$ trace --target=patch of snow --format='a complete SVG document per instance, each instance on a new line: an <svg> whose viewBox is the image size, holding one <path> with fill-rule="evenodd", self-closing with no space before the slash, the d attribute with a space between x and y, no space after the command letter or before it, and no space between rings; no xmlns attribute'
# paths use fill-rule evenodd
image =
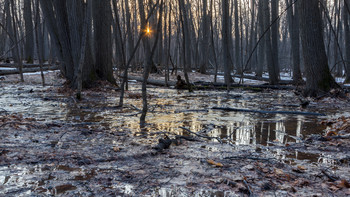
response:
<svg viewBox="0 0 350 197"><path fill-rule="evenodd" d="M4 67L0 67L0 70L18 70L16 68L12 68Z"/></svg>
<svg viewBox="0 0 350 197"><path fill-rule="evenodd" d="M42 73L39 71L38 72L28 73L23 73L23 75L38 75ZM44 71L43 73L45 74L57 72L59 70L54 70L56 71Z"/></svg>
<svg viewBox="0 0 350 197"><path fill-rule="evenodd" d="M336 77L335 79L337 83L344 83L345 79L344 77Z"/></svg>

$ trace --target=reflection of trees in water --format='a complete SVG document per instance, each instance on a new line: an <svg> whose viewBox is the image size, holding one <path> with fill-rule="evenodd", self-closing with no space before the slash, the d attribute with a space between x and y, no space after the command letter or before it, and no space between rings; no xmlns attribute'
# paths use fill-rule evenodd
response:
<svg viewBox="0 0 350 197"><path fill-rule="evenodd" d="M298 116L297 119L297 123L296 134L297 140L296 138L296 143L298 143L302 142L301 137L302 139L302 135L301 133L302 129L300 128L302 128L302 124L304 120L304 117L302 116Z"/></svg>
<svg viewBox="0 0 350 197"><path fill-rule="evenodd" d="M251 144L251 141L254 144L256 144L256 136L255 127L254 123L250 122L251 121L248 121L244 122L239 122L237 126L238 127L236 130L236 145L247 145Z"/></svg>
<svg viewBox="0 0 350 197"><path fill-rule="evenodd" d="M286 134L285 126L283 121L278 121L277 123L276 121L275 132L275 141L280 143L284 144L285 140Z"/></svg>

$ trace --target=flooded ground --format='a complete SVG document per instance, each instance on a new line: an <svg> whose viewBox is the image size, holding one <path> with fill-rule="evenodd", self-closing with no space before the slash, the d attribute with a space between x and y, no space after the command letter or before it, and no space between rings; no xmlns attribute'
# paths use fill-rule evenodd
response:
<svg viewBox="0 0 350 197"><path fill-rule="evenodd" d="M335 147L339 152L323 147L313 147L304 143L308 137L325 135L327 127L319 122L334 117L349 116L349 106L346 102L335 104L332 100L321 102L311 101L307 108L301 108L299 98L291 91L262 90L258 92L250 90L236 89L229 94L221 91L198 91L191 93L181 90L149 86L148 90L150 105L146 128L140 129L139 124L140 109L142 108L140 83L131 83L123 108L118 108L119 94L117 87L109 86L96 90L84 91L82 101L77 101L72 92L59 86L54 86L56 77L52 76L52 85L41 87L38 81L24 84L3 81L1 85L0 108L2 117L0 155L0 195L13 196L44 196L48 195L77 196L90 196L94 195L109 196L231 196L235 194L258 194L261 189L267 195L305 194L312 191L315 196L334 193L326 185L314 192L313 183L323 181L321 169L329 170L341 179L349 180L348 161L350 157L349 149L339 144ZM195 142L184 140L177 146L172 145L169 150L158 152L153 149L158 143L158 138L181 136L195 136L185 129L198 134ZM293 111L316 112L327 116L273 114L234 112L212 109L216 107L223 107L270 111ZM224 167L212 167L207 160L213 160ZM210 140L199 137L207 136Z"/></svg>

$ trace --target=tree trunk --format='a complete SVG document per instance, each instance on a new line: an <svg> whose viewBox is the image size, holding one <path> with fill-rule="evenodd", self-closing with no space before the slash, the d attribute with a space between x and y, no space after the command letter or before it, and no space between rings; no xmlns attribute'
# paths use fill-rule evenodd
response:
<svg viewBox="0 0 350 197"><path fill-rule="evenodd" d="M147 86L147 81L153 63L152 62L151 52L150 45L150 35L149 34L143 37L143 43L145 55L145 63L143 74L144 81L142 83L142 94L143 104L142 113L140 119L140 126L143 127L145 126L145 120L148 109L147 96L147 89L146 84ZM138 0L139 9L141 21L141 31L146 31L147 29L147 21L146 19L144 7L143 0Z"/></svg>
<svg viewBox="0 0 350 197"><path fill-rule="evenodd" d="M278 82L278 76L276 72L275 65L276 67L274 60L272 47L271 36L271 28L265 35L265 43L266 47L265 54L267 60L269 76L270 81L268 82L272 85L276 85ZM264 23L266 28L270 28L271 23L270 14L269 2L268 1L264 1L263 3L264 17Z"/></svg>
<svg viewBox="0 0 350 197"><path fill-rule="evenodd" d="M252 69L252 67L256 68L256 54L257 54L254 50L253 52L253 48L257 40L256 41L257 35L257 31L256 22L256 16L255 5L256 1L255 0L251 0L251 8L250 6L251 12L251 17L250 32L250 36L248 46L248 50L246 50L250 53L255 53L251 55L253 56L254 54L255 58L253 57L248 64L248 68Z"/></svg>
<svg viewBox="0 0 350 197"><path fill-rule="evenodd" d="M125 10L126 24L127 32L126 30L127 42L127 52L126 59L129 59L132 53L133 53L134 47L134 41L133 32L131 26L131 15L129 5L129 0L124 0L125 4ZM133 64L134 61L132 60L131 64Z"/></svg>
<svg viewBox="0 0 350 197"><path fill-rule="evenodd" d="M325 93L329 92L332 88L336 88L340 87L336 83L329 70L327 57L326 55L323 34L322 20L318 0L308 0L306 1L301 1L299 5L300 13L300 25L302 46L306 75L306 88L304 92L305 96L318 96Z"/></svg>
<svg viewBox="0 0 350 197"><path fill-rule="evenodd" d="M27 60L27 63L33 63L34 53L34 43L33 24L32 15L31 0L24 0L24 10L23 15L24 13L25 29L25 45L24 49L25 55L24 59Z"/></svg>
<svg viewBox="0 0 350 197"><path fill-rule="evenodd" d="M36 10L36 14L35 18L37 26L36 25L35 31L36 35L35 36L35 41L37 48L37 57L39 64L41 75L42 81L42 85L45 86L45 78L43 72L43 56L42 52L43 42L41 31L41 25L39 4L39 0L36 0L37 7Z"/></svg>
<svg viewBox="0 0 350 197"><path fill-rule="evenodd" d="M222 0L222 38L223 54L224 74L225 82L227 86L227 91L231 90L230 89L230 85L232 80L231 75L230 57L229 40L230 40L229 37L231 36L231 32L229 30L230 23L229 16L229 0Z"/></svg>
<svg viewBox="0 0 350 197"><path fill-rule="evenodd" d="M256 71L256 76L261 77L262 77L262 75L264 67L266 61L265 54L265 41L263 41L259 43L258 52L258 63ZM265 29L264 18L264 14L263 5L265 1L266 0L259 0L258 9L258 23L259 37L261 37L264 33Z"/></svg>
<svg viewBox="0 0 350 197"><path fill-rule="evenodd" d="M179 0L179 7L180 17L183 35L183 52L184 72L185 79L190 92L192 91L192 89L189 81L188 74L187 72L190 70L191 66L191 46L189 29L188 18L186 8L184 1L185 0Z"/></svg>
<svg viewBox="0 0 350 197"><path fill-rule="evenodd" d="M238 12L239 14L238 5L238 0L234 0L234 25L235 31L234 29L235 35L235 62L235 66L237 70L238 74L242 74L243 70L241 65L240 62L241 58L240 44L241 38L239 26L239 21Z"/></svg>
<svg viewBox="0 0 350 197"><path fill-rule="evenodd" d="M276 21L274 20L278 17L279 9L279 0L272 0L271 3L271 11L272 21L275 21L274 24L272 24L271 31L272 49L273 64L275 72L275 74L277 78L277 81L279 78L280 71L279 64L279 44L278 46L279 40L279 20Z"/></svg>
<svg viewBox="0 0 350 197"><path fill-rule="evenodd" d="M11 43L13 46L13 48L12 52L14 56L14 58L17 63L21 82L24 82L23 73L23 66L21 54L19 45L18 38L17 26L18 22L17 13L16 13L14 8L17 7L15 4L14 0L10 0L11 13L10 15L10 10L7 10L8 24L8 31L11 38ZM12 22L11 20L12 18Z"/></svg>
<svg viewBox="0 0 350 197"><path fill-rule="evenodd" d="M209 19L208 13L207 2L208 4L207 0L203 0L202 21L202 32L201 51L201 58L200 69L200 73L205 74L206 74L207 70L206 72L208 62L209 46L208 48L209 42L209 32L210 28L209 23L208 17Z"/></svg>
<svg viewBox="0 0 350 197"><path fill-rule="evenodd" d="M291 0L286 0L286 4L291 6L287 11L287 15L288 22L291 41L291 47L293 66L293 83L295 84L299 84L303 81L300 68L300 43L299 22L299 9L298 9L296 4L292 5L290 5L294 2Z"/></svg>
<svg viewBox="0 0 350 197"><path fill-rule="evenodd" d="M345 83L350 83L350 34L349 19L350 15L349 11L350 5L350 0L344 0L345 2L345 4L343 8L344 27L345 47L346 66L345 70L346 78L344 82Z"/></svg>
<svg viewBox="0 0 350 197"><path fill-rule="evenodd" d="M61 65L61 71L63 75L69 81L72 88L77 88L78 84L77 78L79 63L81 55L81 45L83 34L83 19L84 13L83 8L84 2L79 0L40 0L40 3L51 39L55 50ZM92 21L88 20L88 30L87 34L88 40L93 39L94 43L90 42L86 43L84 66L82 74L83 87L89 87L95 81L99 79L107 80L115 84L112 67L111 30L111 13L109 1L100 1L86 0L90 4L95 3L94 21L95 37L92 34ZM96 45L96 64L98 61L98 68L95 67L91 44ZM86 9L87 14L92 15L92 10Z"/></svg>
<svg viewBox="0 0 350 197"><path fill-rule="evenodd" d="M113 56L112 41L112 34L111 30L112 24L112 12L110 2L110 0L99 0L97 1L93 1L93 8L94 30L94 42L96 62L95 61L97 72L97 74L100 79L106 80L114 84L116 83L115 79L113 75L113 65L112 60Z"/></svg>

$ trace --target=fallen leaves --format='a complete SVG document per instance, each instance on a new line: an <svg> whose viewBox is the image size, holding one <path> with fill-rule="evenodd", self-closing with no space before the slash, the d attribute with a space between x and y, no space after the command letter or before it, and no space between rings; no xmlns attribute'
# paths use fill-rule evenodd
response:
<svg viewBox="0 0 350 197"><path fill-rule="evenodd" d="M341 188L350 188L350 185L348 181L343 179L344 180L340 180L342 181L337 185Z"/></svg>
<svg viewBox="0 0 350 197"><path fill-rule="evenodd" d="M47 126L43 124L36 122L38 121L34 118L24 118L23 115L19 114L9 114L11 115L6 115L0 116L0 127L3 128L5 127L10 128L17 129L30 130L33 128L46 128Z"/></svg>
<svg viewBox="0 0 350 197"><path fill-rule="evenodd" d="M338 133L344 133L342 134L350 133L350 117L347 117L343 116L337 119L334 119L323 121L320 123L326 125L330 127L328 130L328 131L325 136L335 136L340 134Z"/></svg>
<svg viewBox="0 0 350 197"><path fill-rule="evenodd" d="M333 183L334 182L331 182L327 185L329 185L329 189L334 190L332 191L337 191L343 189L349 189L350 187L350 185L348 181L344 179L343 180L339 180Z"/></svg>
<svg viewBox="0 0 350 197"><path fill-rule="evenodd" d="M216 167L223 167L223 164L221 163L216 162L210 159L208 159L207 162L212 165Z"/></svg>
<svg viewBox="0 0 350 197"><path fill-rule="evenodd" d="M117 147L113 147L113 151L116 152L120 152L122 149L123 148Z"/></svg>
<svg viewBox="0 0 350 197"><path fill-rule="evenodd" d="M298 166L292 169L294 172L300 173L304 173L307 169L306 167L302 166Z"/></svg>

